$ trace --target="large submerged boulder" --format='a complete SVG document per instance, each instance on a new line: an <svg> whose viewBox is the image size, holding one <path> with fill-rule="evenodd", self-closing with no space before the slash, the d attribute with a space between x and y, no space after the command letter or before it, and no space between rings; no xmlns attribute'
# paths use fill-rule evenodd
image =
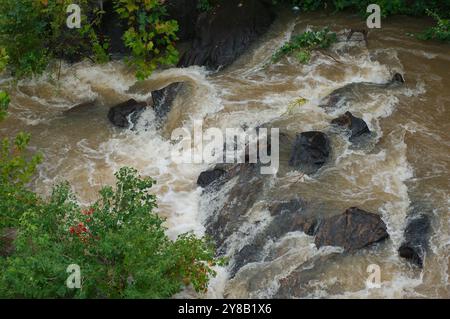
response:
<svg viewBox="0 0 450 319"><path fill-rule="evenodd" d="M288 200L283 200L269 205L268 209L271 215L272 219L268 225L258 233L249 243L245 245L238 251L234 254L230 275L234 276L240 268L249 263L265 260L264 247L270 242L275 242L283 236L290 232L297 231L302 231L309 235L312 235L316 226L316 219L309 217L309 204L299 197Z"/></svg>
<svg viewBox="0 0 450 319"><path fill-rule="evenodd" d="M353 142L360 136L370 134L370 131L366 123L363 119L356 117L350 112L347 111L346 113L331 121L331 124L338 126L350 131L350 135L349 140Z"/></svg>
<svg viewBox="0 0 450 319"><path fill-rule="evenodd" d="M219 68L228 66L248 48L250 44L268 29L274 18L269 5L263 1L257 0L229 0L220 2L207 12L202 12L197 18L195 37L191 49L186 52L182 57L179 63L180 68L195 65L206 66L207 68L215 70Z"/></svg>
<svg viewBox="0 0 450 319"><path fill-rule="evenodd" d="M108 113L108 119L116 126L123 128L127 128L136 123L139 117L146 107L146 102L138 102L133 99L129 99L131 100L126 101L115 106L111 107Z"/></svg>
<svg viewBox="0 0 450 319"><path fill-rule="evenodd" d="M365 98L364 97L373 93L377 93L381 91L387 90L391 90L399 87L405 82L403 76L399 73L395 73L390 81L383 83L359 82L351 83L344 86L335 90L325 97L321 102L319 106L329 111L337 109L349 107L352 103L360 101Z"/></svg>
<svg viewBox="0 0 450 319"><path fill-rule="evenodd" d="M210 170L202 172L199 176L197 180L197 183L199 186L204 188L212 183L217 180L225 174L227 172L223 169L219 168L215 168Z"/></svg>
<svg viewBox="0 0 450 319"><path fill-rule="evenodd" d="M264 175L260 174L260 166L256 164L246 163L241 164L226 164L217 166L226 171L218 178L215 179L211 176L219 173L205 173L202 177L202 181L210 182L206 187L206 192L212 192L217 195L226 197L221 206L214 210L206 221L206 234L215 240L219 253L225 253L227 248L225 242L228 238L240 228L242 224L242 219L253 206L257 200L261 198L262 194L260 191L263 187L264 183ZM224 185L230 182L229 186L225 191ZM210 199L206 205L211 206ZM209 175L207 179L205 174Z"/></svg>
<svg viewBox="0 0 450 319"><path fill-rule="evenodd" d="M325 246L336 246L344 248L344 251L351 252L388 238L389 236L387 232L385 224L379 215L367 212L355 207L353 207L346 210L343 214L330 217L321 221L316 234L315 243L318 248Z"/></svg>
<svg viewBox="0 0 450 319"><path fill-rule="evenodd" d="M409 216L407 221L407 225L404 232L404 241L399 248L399 255L414 264L421 268L422 268L427 249L428 249L428 241L430 236L431 226L430 219L428 215L424 213L414 213Z"/></svg>
<svg viewBox="0 0 450 319"><path fill-rule="evenodd" d="M163 88L158 90L152 91L153 108L155 112L156 117L159 119L165 119L170 111L173 103L183 85L183 82L174 82Z"/></svg>
<svg viewBox="0 0 450 319"><path fill-rule="evenodd" d="M289 162L290 166L300 169L303 173L310 174L314 173L319 169L327 162L331 151L330 142L326 134L316 131L311 131L298 134L294 143Z"/></svg>

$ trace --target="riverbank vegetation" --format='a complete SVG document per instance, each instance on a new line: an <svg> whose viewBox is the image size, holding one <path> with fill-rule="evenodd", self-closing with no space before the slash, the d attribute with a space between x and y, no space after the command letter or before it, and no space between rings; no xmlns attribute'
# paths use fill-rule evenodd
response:
<svg viewBox="0 0 450 319"><path fill-rule="evenodd" d="M106 13L98 6L86 0L74 1L81 6L81 28L68 29L65 24L67 16L66 9L74 0L51 1L45 0L36 1L32 0L2 0L0 4L0 64L3 63L3 57L8 56L7 68L15 77L19 78L42 73L54 59L65 59L71 61L87 58L99 64L108 61L111 53L108 37L103 34L100 26ZM179 29L177 21L169 16L166 7L169 1L113 0L113 8L126 25L122 38L125 47L129 49L128 63L135 68L137 79L145 79L158 67L177 64L179 54L175 46ZM433 39L443 41L450 41L450 1L410 1L403 0L389 1L383 0L373 1L335 0L331 1L321 0L316 1L304 0L273 0L268 2L274 5L274 10L280 5L297 6L301 12L324 10L335 12L344 10L358 12L363 16L367 16L366 9L369 3L379 3L384 17L395 15L432 16L436 21L436 26L424 31L419 37L423 39ZM222 0L202 0L197 2L198 11L209 11ZM303 51L301 60L307 61L307 51Z"/></svg>
<svg viewBox="0 0 450 319"><path fill-rule="evenodd" d="M213 266L224 263L222 259L216 259L214 245L208 238L199 238L192 234L182 234L175 240L169 239L165 233L164 220L155 213L156 197L150 191L155 182L150 178L143 178L132 168L122 168L115 174L117 181L115 187L105 186L99 192L99 199L87 207L81 207L69 184L63 183L55 186L49 199L44 198L30 190L28 186L42 158L42 154L31 154L26 150L31 136L20 132L13 140L5 138L1 141L0 158L0 298L53 298L168 298L190 284L197 292L205 292L210 278L216 275ZM65 270L72 264L80 266L81 284L80 289L71 289L65 284L69 275ZM4 119L9 101L8 95L3 90L0 94L0 116Z"/></svg>
<svg viewBox="0 0 450 319"><path fill-rule="evenodd" d="M272 57L272 62L276 62L286 55L290 54L294 54L300 63L308 63L311 57L311 52L315 50L326 49L330 47L333 43L337 41L336 33L330 32L328 28L324 28L324 29L316 31L312 30L302 33L293 37L274 53Z"/></svg>

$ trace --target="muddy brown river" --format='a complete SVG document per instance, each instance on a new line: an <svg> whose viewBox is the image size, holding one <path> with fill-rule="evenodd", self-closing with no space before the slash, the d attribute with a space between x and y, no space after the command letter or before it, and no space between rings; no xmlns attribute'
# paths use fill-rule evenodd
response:
<svg viewBox="0 0 450 319"><path fill-rule="evenodd" d="M113 173L122 166L135 166L141 173L158 180L154 190L158 197L158 212L167 218L168 234L173 237L188 230L202 236L205 232L205 221L213 211L207 197L196 184L197 176L210 166L206 164L176 164L170 159L174 146L170 139L170 132L178 127L192 128L193 120L202 120L204 128L255 127L268 122L292 134L311 130L330 131L330 120L343 113L342 109L327 112L318 106L324 97L346 84L363 82L386 83L396 71L403 74L406 82L399 88L373 91L362 89L348 110L365 120L374 136L366 148L354 148L342 135L331 132L332 163L323 168L319 175L307 176L282 164L264 198L265 202L286 197L290 193L300 194L305 201L322 203L321 214L333 215L353 206L381 215L391 237L382 244L349 255L333 247L316 248L313 238L300 232L291 232L264 248L276 257L245 265L231 278L229 269L220 267L206 295L198 296L188 289L180 295L190 297L267 298L279 296L280 281L300 269L305 270L291 298L450 298L449 272L450 246L450 44L419 41L408 34L420 32L429 20L403 17L382 20L382 29L370 31L367 47L356 35L351 41L342 40L351 28L361 28L363 23L358 16L313 14L295 16L287 11L278 18L267 33L230 67L215 73L196 67L158 71L147 80L137 83L131 70L118 61L99 66L84 62L62 68L59 80L49 75L16 83L4 78L1 85L11 94L10 117L0 124L1 136L12 136L21 130L32 133L31 147L42 152L45 159L32 186L39 193L48 194L54 184L65 179L71 182L75 191L85 203L92 201L101 185L114 183ZM175 101L165 126L161 129L155 125L153 109L148 107L133 130L121 130L112 126L106 116L110 106L131 98L143 101L151 101L151 91L175 81L186 81L188 87ZM268 63L273 52L293 35L308 28L325 26L338 33L339 40L326 54L314 53L309 64L303 66L293 57L284 58L275 64ZM423 269L418 269L397 255L411 205L422 205L431 211L432 234ZM230 255L244 243L252 240L254 233L271 218L262 202L257 202L243 218L240 230L228 238ZM381 287L366 287L367 267L372 264L380 265ZM293 108L288 106L299 97L306 99L307 103Z"/></svg>

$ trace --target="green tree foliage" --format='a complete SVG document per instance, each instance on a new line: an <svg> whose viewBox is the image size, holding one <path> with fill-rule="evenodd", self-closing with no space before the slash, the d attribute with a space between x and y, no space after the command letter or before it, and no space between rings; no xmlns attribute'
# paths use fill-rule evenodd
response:
<svg viewBox="0 0 450 319"><path fill-rule="evenodd" d="M87 57L98 63L103 63L109 60L109 40L98 35L98 27L104 14L94 3L87 0L0 0L0 50L4 50L9 59L8 65L11 72L17 77L23 77L42 73L52 59L59 58L74 60ZM124 45L131 49L131 57L128 62L135 67L137 79L145 79L159 66L175 64L178 60L178 53L174 45L177 39L178 23L174 20L167 20L165 6L161 0L113 0L116 10L129 27L123 37ZM68 4L79 4L81 8L81 28L68 29L66 25Z"/></svg>
<svg viewBox="0 0 450 319"><path fill-rule="evenodd" d="M445 19L441 18L438 14L429 10L428 9L428 14L433 17L436 21L436 25L437 26L430 28L418 36L421 39L428 40L435 39L433 40L445 41L450 42L450 19Z"/></svg>
<svg viewBox="0 0 450 319"><path fill-rule="evenodd" d="M26 150L30 140L30 135L25 133L19 133L14 139L4 138L0 141L0 225L0 230L6 227L12 227L16 225L23 212L33 207L37 204L37 198L34 193L28 190L26 186L31 180L35 172L36 168L40 163L42 159L41 154L31 155ZM6 117L8 105L10 101L7 93L0 90L0 121Z"/></svg>
<svg viewBox="0 0 450 319"><path fill-rule="evenodd" d="M215 258L215 248L210 240L189 234L183 234L174 241L169 239L165 233L164 220L155 213L156 197L149 192L155 181L150 178L141 178L135 169L123 168L116 173L117 182L115 187L106 186L101 189L98 200L87 208L82 208L66 182L55 187L49 199L43 199L26 187L42 159L41 155L31 155L25 152L31 136L20 132L14 139L3 138L0 147L0 235L7 229L16 229L17 237L14 241L14 252L8 257L0 257L0 298L163 298L171 296L190 284L199 292L206 291L209 280L215 273L213 266L223 264L224 260ZM82 289L69 289L66 284L67 277L66 268L74 263L81 267ZM0 115L4 119L9 101L8 93L0 91ZM0 239L0 253L4 241Z"/></svg>
<svg viewBox="0 0 450 319"><path fill-rule="evenodd" d="M413 1L405 0L273 0L273 4L286 3L293 6L298 6L303 11L312 11L324 8L328 8L337 12L348 9L359 11L363 16L367 14L366 9L369 4L377 4L380 6L383 16L387 16L399 14L412 15L420 16L421 15L426 15L428 9L429 10L443 12L447 18L450 14L450 0L417 0Z"/></svg>
<svg viewBox="0 0 450 319"><path fill-rule="evenodd" d="M328 28L324 28L324 29L316 31L307 31L293 37L274 53L272 57L272 62L276 62L286 55L291 54L295 54L300 63L308 63L310 59L312 50L325 49L330 47L335 41L336 43L337 38L335 33L330 32Z"/></svg>
<svg viewBox="0 0 450 319"><path fill-rule="evenodd" d="M204 11L208 11L212 9L214 5L217 1L218 0L198 0L197 7L199 10Z"/></svg>
<svg viewBox="0 0 450 319"><path fill-rule="evenodd" d="M0 274L0 297L51 298L55 297L94 298L162 298L169 297L178 292L187 284L192 284L197 291L205 291L210 277L216 274L211 267L223 261L214 259L214 246L207 240L198 238L191 234L183 234L174 241L170 240L165 233L164 220L155 213L156 199L149 191L154 183L152 179L139 177L135 169L123 168L116 173L117 182L114 188L108 186L101 189L99 200L85 210L80 207L68 184L61 184L55 188L49 201L40 203L36 208L25 211L19 221L15 253L3 262ZM71 263L81 266L82 284L81 289L69 289L66 285L67 274L66 269Z"/></svg>
<svg viewBox="0 0 450 319"><path fill-rule="evenodd" d="M159 66L176 64L179 58L178 52L175 48L175 42L177 39L178 23L174 20L166 20L166 10L159 0L116 0L115 7L121 18L128 22L128 28L123 37L125 45L131 49L132 55L128 63L136 68L136 77L141 80L146 78Z"/></svg>
<svg viewBox="0 0 450 319"><path fill-rule="evenodd" d="M42 73L53 58L65 58L71 60L81 56L88 56L93 50L95 61L100 62L105 62L107 55L105 51L108 47L108 43L100 43L92 27L99 22L100 11L91 12L88 0L8 0L0 0L0 48L5 51L8 58L8 65L11 72L18 78ZM66 12L68 5L74 3L80 5L82 14L81 28L68 29L66 25L67 14ZM88 19L86 12L90 12L91 19Z"/></svg>

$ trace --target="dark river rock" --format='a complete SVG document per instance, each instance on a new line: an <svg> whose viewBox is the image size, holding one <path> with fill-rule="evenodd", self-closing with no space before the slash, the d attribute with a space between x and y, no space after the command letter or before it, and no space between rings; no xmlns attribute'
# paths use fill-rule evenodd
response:
<svg viewBox="0 0 450 319"><path fill-rule="evenodd" d="M214 169L203 172L200 174L197 180L197 184L203 188L209 185L224 175L227 172L223 169L219 168L214 168Z"/></svg>
<svg viewBox="0 0 450 319"><path fill-rule="evenodd" d="M153 108L155 112L156 117L160 120L166 118L171 109L173 103L178 93L182 88L184 82L174 82L163 88L158 90L152 91Z"/></svg>
<svg viewBox="0 0 450 319"><path fill-rule="evenodd" d="M415 210L409 215L404 233L404 241L399 248L399 255L422 269L425 256L428 249L428 243L431 230L431 226L429 214Z"/></svg>
<svg viewBox="0 0 450 319"><path fill-rule="evenodd" d="M248 244L243 246L235 255L233 259L233 264L230 272L233 277L242 266L251 262L262 261L265 259L264 248L270 241L276 241L286 234L293 231L301 231L311 235L314 233L314 229L317 221L309 216L308 208L308 204L300 198L293 198L295 199L277 202L269 206L269 210L273 218L270 223L253 238Z"/></svg>
<svg viewBox="0 0 450 319"><path fill-rule="evenodd" d="M127 101L119 104L115 106L111 107L108 113L108 118L114 125L122 128L126 128L130 127L130 123L135 124L139 117L146 107L146 102L138 102L133 99Z"/></svg>
<svg viewBox="0 0 450 319"><path fill-rule="evenodd" d="M355 207L353 207L346 210L343 214L330 217L321 221L316 232L315 243L318 248L325 246L336 246L344 248L344 251L351 252L383 240L389 237L385 224L379 215L367 212Z"/></svg>
<svg viewBox="0 0 450 319"><path fill-rule="evenodd" d="M220 3L207 12L202 12L198 17L195 28L195 38L191 48L182 57L178 65L180 67L185 67L193 65L205 66L213 70L230 65L239 56L262 34L266 31L272 22L274 17L269 6L260 0L228 0Z"/></svg>
<svg viewBox="0 0 450 319"><path fill-rule="evenodd" d="M198 0L166 0L166 6L169 19L173 19L178 22L179 30L176 34L180 41L185 41L193 39L195 36L195 24L197 20L199 12L197 7L198 3Z"/></svg>
<svg viewBox="0 0 450 319"><path fill-rule="evenodd" d="M398 73L395 73L390 81L386 83L375 83L365 82L351 83L344 86L335 90L330 94L324 98L319 106L328 110L333 110L341 108L348 107L353 103L359 101L364 93L368 93L372 92L375 93L382 92L386 90L391 90L399 87L404 83L404 79L402 75Z"/></svg>
<svg viewBox="0 0 450 319"><path fill-rule="evenodd" d="M370 134L370 131L366 123L363 119L356 117L350 112L347 111L346 113L331 121L331 124L338 126L350 131L350 135L349 140L353 142L353 141L357 140L359 136Z"/></svg>
<svg viewBox="0 0 450 319"><path fill-rule="evenodd" d="M313 257L312 259L301 265L294 270L286 277L282 278L279 282L279 286L278 290L273 297L283 299L301 298L308 294L311 290L311 285L321 280L320 275L327 272L330 264L341 263L345 256L338 253L334 253L329 255ZM337 281L336 283L326 288L331 289L343 289L339 286L341 281Z"/></svg>
<svg viewBox="0 0 450 319"><path fill-rule="evenodd" d="M310 174L314 173L326 163L330 155L331 150L329 138L324 133L316 131L311 131L309 132L305 132L298 134L294 143L289 162L290 166L300 169L303 173Z"/></svg>
<svg viewBox="0 0 450 319"><path fill-rule="evenodd" d="M239 229L242 224L243 217L252 207L262 194L259 190L263 189L264 180L264 176L260 174L260 167L256 164L245 163L245 164L228 165L227 172L225 176L225 181L229 181L236 178L236 182L228 192L223 206L218 209L218 211L213 212L206 222L206 233L216 241L220 253L225 253L226 249L224 245L225 240Z"/></svg>

